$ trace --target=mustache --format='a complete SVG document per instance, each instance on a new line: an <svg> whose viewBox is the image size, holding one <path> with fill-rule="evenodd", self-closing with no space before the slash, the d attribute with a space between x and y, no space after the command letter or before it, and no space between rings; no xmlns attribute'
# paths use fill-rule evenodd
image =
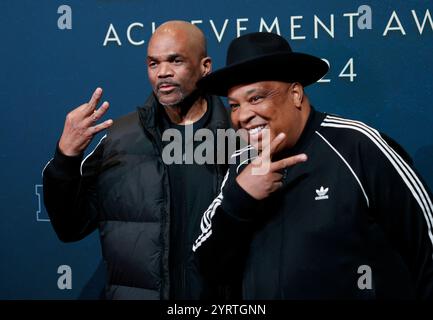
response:
<svg viewBox="0 0 433 320"><path fill-rule="evenodd" d="M176 82L172 81L163 80L159 82L158 82L156 87L159 91L160 87L164 85L178 86L180 85Z"/></svg>

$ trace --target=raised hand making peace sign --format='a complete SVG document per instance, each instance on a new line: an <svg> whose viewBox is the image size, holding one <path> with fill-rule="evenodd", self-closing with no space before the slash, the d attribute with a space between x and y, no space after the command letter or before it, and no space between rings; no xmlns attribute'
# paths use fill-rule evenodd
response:
<svg viewBox="0 0 433 320"><path fill-rule="evenodd" d="M59 142L60 151L65 155L70 156L76 156L82 153L90 143L94 136L99 132L109 127L113 124L113 120L110 119L98 124L95 123L105 114L109 107L109 103L105 102L96 110L97 106L102 96L102 88L97 88L94 92L89 102L82 105L72 111L67 115L62 135Z"/></svg>
<svg viewBox="0 0 433 320"><path fill-rule="evenodd" d="M280 133L268 144L264 146L260 155L251 162L236 178L237 183L250 195L257 200L261 200L268 197L272 193L281 188L283 184L281 180L283 176L280 171L285 168L298 164L307 160L306 154L300 154L292 156L273 162L272 159L282 141L286 138L284 133Z"/></svg>

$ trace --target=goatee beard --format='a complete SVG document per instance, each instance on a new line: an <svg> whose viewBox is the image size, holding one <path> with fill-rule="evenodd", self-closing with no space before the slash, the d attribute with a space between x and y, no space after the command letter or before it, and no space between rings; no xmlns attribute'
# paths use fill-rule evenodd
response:
<svg viewBox="0 0 433 320"><path fill-rule="evenodd" d="M196 89L188 95L181 98L179 102L174 103L170 104L163 104L164 107L181 107L179 108L188 110L197 100L200 97L201 93Z"/></svg>

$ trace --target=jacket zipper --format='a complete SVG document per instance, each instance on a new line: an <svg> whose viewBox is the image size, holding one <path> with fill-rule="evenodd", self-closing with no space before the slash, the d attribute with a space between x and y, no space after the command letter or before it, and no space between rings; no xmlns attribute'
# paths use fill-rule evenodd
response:
<svg viewBox="0 0 433 320"><path fill-rule="evenodd" d="M166 230L165 226L169 223L170 201L170 189L167 170L165 163L161 160L162 158L161 149L162 145L158 144L157 137L156 129L154 128L151 130L141 121L144 130L148 135L154 147L158 154L158 162L160 162L164 171L163 172L163 183L166 185L163 187L164 197L164 213L161 218L161 222L162 228L161 232L164 233ZM161 273L161 289L160 296L162 300L169 300L170 296L170 270L168 273L167 280L163 273L166 265L169 270L169 252L167 252L167 255L164 254L166 249L169 250L169 246L164 239L164 234L162 234L161 241L162 250ZM170 230L168 230L168 243L170 240ZM167 282L167 290L163 290ZM141 115L139 120L142 120Z"/></svg>

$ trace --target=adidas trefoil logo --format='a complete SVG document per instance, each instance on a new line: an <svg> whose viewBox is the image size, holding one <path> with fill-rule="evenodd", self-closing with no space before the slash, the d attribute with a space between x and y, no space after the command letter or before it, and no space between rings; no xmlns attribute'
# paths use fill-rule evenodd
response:
<svg viewBox="0 0 433 320"><path fill-rule="evenodd" d="M329 196L327 194L329 190L329 188L325 188L322 186L321 185L320 189L316 190L317 197L316 195L315 200L324 200L329 198Z"/></svg>

